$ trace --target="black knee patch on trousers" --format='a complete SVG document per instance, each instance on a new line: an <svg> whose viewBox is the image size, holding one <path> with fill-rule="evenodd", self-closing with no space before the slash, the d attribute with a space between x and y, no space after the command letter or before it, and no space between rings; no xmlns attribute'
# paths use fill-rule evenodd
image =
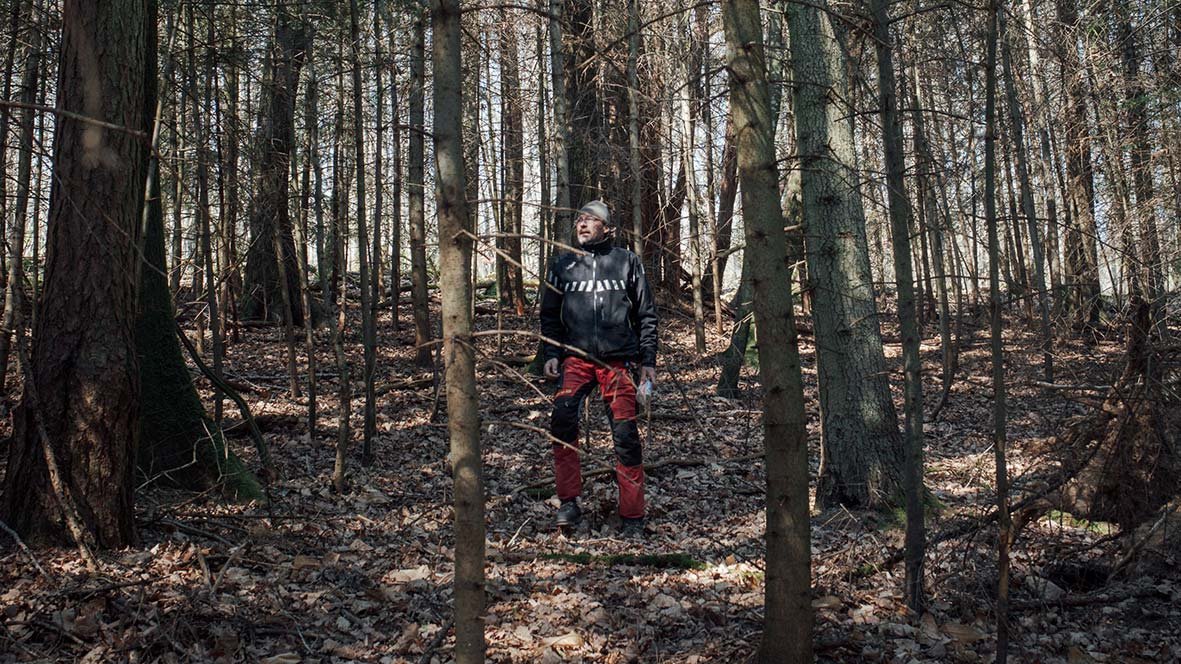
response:
<svg viewBox="0 0 1181 664"><path fill-rule="evenodd" d="M578 423L583 399L577 396L555 398L551 419L551 434L563 442L572 443L576 441L578 433Z"/></svg>
<svg viewBox="0 0 1181 664"><path fill-rule="evenodd" d="M636 419L616 421L608 415L610 421L614 444L614 449L620 464L629 467L642 465L642 450Z"/></svg>

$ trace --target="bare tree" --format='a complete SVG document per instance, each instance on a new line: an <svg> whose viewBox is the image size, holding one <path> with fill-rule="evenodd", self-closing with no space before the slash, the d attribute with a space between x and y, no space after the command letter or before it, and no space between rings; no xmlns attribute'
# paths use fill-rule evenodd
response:
<svg viewBox="0 0 1181 664"><path fill-rule="evenodd" d="M434 79L434 136L436 163L436 194L439 222L443 334L447 381L447 406L451 445L450 457L454 481L455 539L455 572L454 595L456 641L455 658L458 664L483 663L485 643L482 617L485 602L484 577L485 530L484 519L484 493L479 435L479 401L475 383L474 340L472 336L470 259L474 240L468 220L461 123L460 0L433 0L432 5L432 52Z"/></svg>
<svg viewBox="0 0 1181 664"><path fill-rule="evenodd" d="M810 584L810 527L807 482L807 442L797 338L793 315L789 273L784 258L786 251L783 216L779 206L777 166L775 162L773 122L769 100L759 7L755 0L725 0L722 5L730 83L730 98L738 145L739 176L742 184L742 206L747 245L746 260L752 262L751 285L759 324L760 378L763 388L764 437L767 481L766 512L766 564L764 628L758 656L761 662L811 662L812 616Z"/></svg>

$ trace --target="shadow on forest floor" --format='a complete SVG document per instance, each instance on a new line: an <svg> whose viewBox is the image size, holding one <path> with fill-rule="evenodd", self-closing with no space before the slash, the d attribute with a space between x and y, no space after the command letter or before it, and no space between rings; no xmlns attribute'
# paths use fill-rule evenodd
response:
<svg viewBox="0 0 1181 664"><path fill-rule="evenodd" d="M337 497L329 488L335 447L336 377L326 330L320 340L320 428L309 442L300 419L307 403L286 393L279 327L244 329L241 343L229 347L227 370L257 386L247 396L255 413L281 417L267 435L281 478L271 486L272 507L221 504L207 497L158 490L138 497L142 547L105 554L103 574L89 578L71 549L35 552L45 577L5 538L0 564L0 661L67 660L444 662L450 660L451 500L446 426L429 420L435 397L430 381L391 390L379 400L374 466L358 465L363 391L354 379L349 494ZM566 535L551 528L554 503L541 492L514 491L550 476L549 445L541 434L516 425L547 427L549 406L533 389L486 364L479 375L488 517L488 641L490 661L748 662L761 636L763 480L757 386L752 371L744 370L739 401L714 397L715 355L729 340L710 333L708 358L695 360L687 321L666 316L658 401L641 427L647 464L667 463L649 473L649 532L639 541L619 537L612 476L589 476L584 491L585 524ZM902 606L901 568L873 571L902 541L895 516L830 510L812 519L816 653L819 661L989 661L994 647L995 531L987 528L930 550L926 570L931 611L918 618ZM1160 661L1181 657L1178 578L1142 578L1093 588L1062 582L1056 597L1042 579L1058 561L1097 561L1111 552L1101 533L1066 518L1029 525L1014 549L1013 651L1018 661ZM934 533L954 519L984 515L992 506L990 359L983 329L960 354L960 368L946 408L927 428L927 485L942 506L927 526ZM1008 332L1010 465L1017 489L1033 462L1030 452L1085 406L1037 387L1037 339L1031 332ZM1123 347L1113 343L1061 343L1056 353L1061 383L1104 383L1119 366ZM413 366L407 307L401 332L392 332L387 312L379 321L379 384L425 375ZM601 406L593 397L584 471L611 464L611 448ZM818 466L819 436L812 338L802 338L814 480ZM923 348L928 412L937 399L940 383L938 331L929 327ZM483 339L482 351L501 357L527 357L533 346L526 336ZM900 348L886 343L896 403L901 404ZM609 558L622 555L681 556L684 567L644 564L657 558ZM505 328L534 329L534 320L507 317ZM349 339L353 374L360 365L359 342ZM248 464L255 453L234 438ZM491 328L496 317L482 315L477 326Z"/></svg>

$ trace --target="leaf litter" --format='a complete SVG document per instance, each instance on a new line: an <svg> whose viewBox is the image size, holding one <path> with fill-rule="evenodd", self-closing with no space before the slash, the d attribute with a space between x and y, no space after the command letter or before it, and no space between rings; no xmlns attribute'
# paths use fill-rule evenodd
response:
<svg viewBox="0 0 1181 664"><path fill-rule="evenodd" d="M33 551L46 576L4 535L0 558L0 661L423 662L450 662L453 548L445 402L436 407L430 376L413 367L411 331L393 331L385 313L380 322L378 383L392 385L379 400L374 465L361 467L357 434L351 446L348 494L334 495L330 482L335 436L337 377L328 370L320 377L320 426L310 438L302 424L307 401L286 394L279 327L245 328L242 342L229 347L226 368L258 388L244 394L256 414L273 418L265 434L279 468L270 506L222 503L214 497L154 489L137 497L141 546L104 554L101 574L89 576L71 548ZM478 377L486 425L482 428L487 496L487 641L490 662L739 662L751 660L761 636L764 524L758 387L754 370L744 368L740 401L714 397L715 358L729 340L711 333L707 358L695 358L684 318L666 315L658 401L642 424L647 464L648 532L640 541L620 537L612 478L591 472L614 463L602 405L591 399L589 444L584 449L584 525L568 535L552 529L553 506L544 487L520 490L551 475L549 442L537 432L504 423L546 426L548 407L533 388L552 394L549 384L524 385L483 363ZM926 564L927 611L916 616L903 605L900 567L881 566L901 545L901 524L893 515L813 510L814 643L818 662L989 662L995 657L995 528L930 546ZM1087 525L1046 518L1027 526L1014 549L1011 630L1017 662L1155 662L1181 659L1181 582L1176 573L1088 583L1052 572L1060 562L1097 563L1115 547ZM987 348L979 335L963 344L960 374L943 414L926 426L927 484L941 508L930 516L927 532L987 514L993 502ZM1009 330L1010 452L1017 490L1036 449L1085 406L1060 394L1035 389L1037 338ZM1057 360L1063 382L1101 384L1119 365L1121 346L1102 342L1061 344ZM801 338L814 481L818 468L819 426L812 338ZM527 337L508 335L482 344L481 353L520 367L533 350ZM938 395L939 351L924 346L926 393ZM363 391L355 381L352 429L360 431ZM902 399L898 353L889 353L897 403ZM348 340L352 366L360 366L359 324ZM326 332L321 330L319 366L333 367ZM505 325L532 330L533 320L505 315ZM236 444L237 453L256 466L250 445ZM656 564L673 558L694 564Z"/></svg>

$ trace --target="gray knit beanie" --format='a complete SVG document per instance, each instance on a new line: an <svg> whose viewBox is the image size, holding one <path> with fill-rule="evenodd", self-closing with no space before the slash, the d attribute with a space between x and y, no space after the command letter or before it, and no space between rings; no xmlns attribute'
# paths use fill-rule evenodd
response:
<svg viewBox="0 0 1181 664"><path fill-rule="evenodd" d="M610 213L606 204L601 200L596 199L587 203L579 210L579 214L585 213L601 219L606 225L613 226Z"/></svg>

